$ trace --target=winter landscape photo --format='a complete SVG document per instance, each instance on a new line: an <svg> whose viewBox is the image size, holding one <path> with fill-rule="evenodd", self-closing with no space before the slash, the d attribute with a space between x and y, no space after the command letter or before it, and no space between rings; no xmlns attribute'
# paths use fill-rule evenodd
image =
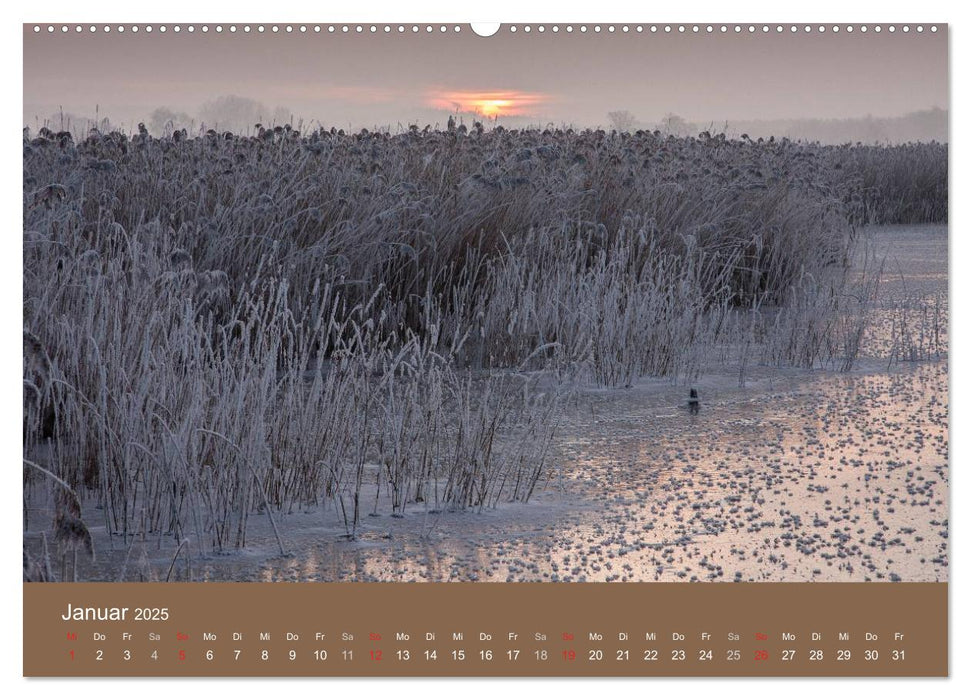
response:
<svg viewBox="0 0 971 700"><path fill-rule="evenodd" d="M226 25L104 30L103 25L25 25L23 144L23 552L25 581L946 582L949 570L948 36L945 25L895 32L761 26L681 32L647 25L505 25L492 37L479 37L466 26Z"/></svg>

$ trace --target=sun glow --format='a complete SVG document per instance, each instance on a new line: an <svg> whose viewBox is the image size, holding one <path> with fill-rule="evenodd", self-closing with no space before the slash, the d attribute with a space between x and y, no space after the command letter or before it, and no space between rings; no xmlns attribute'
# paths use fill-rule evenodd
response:
<svg viewBox="0 0 971 700"><path fill-rule="evenodd" d="M507 111L512 111L515 106L515 101L506 99L482 99L471 103L475 110L488 117L495 117Z"/></svg>
<svg viewBox="0 0 971 700"><path fill-rule="evenodd" d="M436 91L428 95L428 104L433 107L463 113L474 113L490 119L506 116L531 116L533 108L547 101L547 95L535 93L512 92Z"/></svg>

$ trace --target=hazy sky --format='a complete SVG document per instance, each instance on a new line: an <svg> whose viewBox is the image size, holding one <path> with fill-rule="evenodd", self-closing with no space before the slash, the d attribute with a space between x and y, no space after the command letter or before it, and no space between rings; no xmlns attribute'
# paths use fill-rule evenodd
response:
<svg viewBox="0 0 971 700"><path fill-rule="evenodd" d="M24 28L24 122L32 126L60 110L87 117L99 113L122 125L142 120L159 106L195 115L206 100L229 94L255 99L272 109L281 105L299 117L330 125L379 126L445 120L451 110L501 112L500 123L608 124L607 112L627 109L644 122L656 122L670 111L694 122L757 119L895 116L936 106L948 107L947 28L942 24L936 33L813 32L755 33L666 33L579 32L537 33L501 31L490 38L477 37L464 25L461 32L406 33L347 33L263 33L195 32L109 33L34 33L29 25Z"/></svg>

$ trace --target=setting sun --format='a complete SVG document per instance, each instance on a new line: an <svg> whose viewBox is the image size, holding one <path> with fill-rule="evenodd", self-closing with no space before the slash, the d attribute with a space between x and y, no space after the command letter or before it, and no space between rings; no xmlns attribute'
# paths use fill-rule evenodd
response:
<svg viewBox="0 0 971 700"><path fill-rule="evenodd" d="M546 95L535 93L512 92L436 91L428 95L428 104L436 108L452 111L477 114L490 119L506 116L532 116L532 108L548 100Z"/></svg>
<svg viewBox="0 0 971 700"><path fill-rule="evenodd" d="M505 111L514 109L515 104L512 100L502 99L484 99L472 103L476 111L481 112L484 116L493 117L501 114Z"/></svg>

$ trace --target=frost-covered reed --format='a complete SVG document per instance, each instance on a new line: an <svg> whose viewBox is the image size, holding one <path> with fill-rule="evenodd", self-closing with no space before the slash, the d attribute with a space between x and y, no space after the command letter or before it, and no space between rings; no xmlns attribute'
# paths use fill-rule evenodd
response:
<svg viewBox="0 0 971 700"><path fill-rule="evenodd" d="M403 133L317 131L304 135L287 126L250 137L212 133L162 138L93 132L82 142L49 131L24 139L24 450L71 486L98 498L108 531L126 538L166 532L216 550L245 545L248 520L294 509L333 505L351 537L369 512L492 507L505 500L528 500L547 471L559 388L577 380L621 387L644 375L693 377L713 355L749 354L780 365L849 367L856 355L869 291L848 294L857 224L868 219L946 218L946 150L933 144L891 148L843 147L593 131L409 130Z"/></svg>

